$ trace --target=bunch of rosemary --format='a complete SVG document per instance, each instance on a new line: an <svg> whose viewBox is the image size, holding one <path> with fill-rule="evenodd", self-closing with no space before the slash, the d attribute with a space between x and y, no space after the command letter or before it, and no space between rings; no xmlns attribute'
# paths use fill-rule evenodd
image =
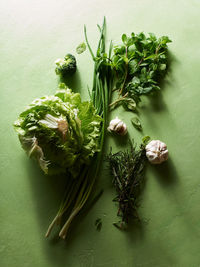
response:
<svg viewBox="0 0 200 267"><path fill-rule="evenodd" d="M116 190L117 194L113 201L118 202L118 211L117 215L122 218L118 223L114 223L115 226L121 229L125 229L130 219L139 219L137 210L139 203L139 195L140 195L144 180L144 170L146 162L145 147L146 142L144 141L141 145L138 151L135 146L130 141L130 150L125 151L121 151L117 153L110 152L107 157L107 161L109 162L109 166L112 177L113 177L112 182Z"/></svg>

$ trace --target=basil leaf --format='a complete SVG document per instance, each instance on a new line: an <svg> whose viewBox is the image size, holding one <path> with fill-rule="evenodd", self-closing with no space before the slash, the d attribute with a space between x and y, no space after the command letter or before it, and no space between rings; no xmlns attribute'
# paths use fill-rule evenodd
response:
<svg viewBox="0 0 200 267"><path fill-rule="evenodd" d="M83 53L86 49L86 45L83 41L83 43L79 44L76 49L77 54L79 54Z"/></svg>
<svg viewBox="0 0 200 267"><path fill-rule="evenodd" d="M131 121L133 125L137 130L142 131L142 126L140 120L136 117L135 117L131 119Z"/></svg>

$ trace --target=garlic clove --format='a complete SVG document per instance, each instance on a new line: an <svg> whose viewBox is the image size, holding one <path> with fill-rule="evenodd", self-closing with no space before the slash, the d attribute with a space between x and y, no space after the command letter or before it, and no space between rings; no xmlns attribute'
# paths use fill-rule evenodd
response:
<svg viewBox="0 0 200 267"><path fill-rule="evenodd" d="M115 119L111 120L108 128L106 129L110 132L114 132L118 134L123 136L126 135L127 131L127 127L125 123L117 117Z"/></svg>

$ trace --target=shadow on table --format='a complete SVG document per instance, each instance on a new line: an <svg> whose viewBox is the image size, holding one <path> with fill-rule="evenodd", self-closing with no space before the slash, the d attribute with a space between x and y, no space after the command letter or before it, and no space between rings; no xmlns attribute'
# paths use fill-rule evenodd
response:
<svg viewBox="0 0 200 267"><path fill-rule="evenodd" d="M167 159L169 160L159 165L152 165L148 164L148 169L149 167L154 174L155 172L155 176L158 181L162 187L166 190L168 187L171 192L172 188L173 187L178 186L179 180L179 178L175 167L173 163L172 159ZM140 220L133 220L129 225L128 229L126 230L129 237L129 238L134 240L139 238L141 239L144 237L145 233L145 226L149 223L150 219L151 218L140 218ZM141 189L140 196L139 196L142 201L143 194L145 194L145 186L148 180L145 173L145 179L143 185ZM139 207L138 211L139 213L140 209Z"/></svg>
<svg viewBox="0 0 200 267"><path fill-rule="evenodd" d="M28 175L27 179L29 179L33 193L33 201L35 201L38 215L42 228L44 228L44 224L47 228L48 224L49 221L50 224L50 219L54 219L48 217L48 220L46 217L48 212L50 214L54 209L56 213L61 200L64 193L64 190L66 182L66 178L64 175L56 176L49 176L44 174L40 169L36 162L32 160L28 159L25 165L27 166L28 171Z"/></svg>
<svg viewBox="0 0 200 267"><path fill-rule="evenodd" d="M168 90L172 84L172 89L175 82L175 80L173 74L173 65L178 62L174 54L172 54L169 50L168 55L168 67L165 76L160 78L160 79L158 82L158 84L161 90L159 90L155 92L151 95L148 95L148 99L147 97L146 99L148 103L147 105L145 104L139 103L139 111L142 111L150 120L151 118L151 116L149 116L149 112L159 112L163 111L167 112L167 106L164 100L162 92L167 88Z"/></svg>
<svg viewBox="0 0 200 267"><path fill-rule="evenodd" d="M59 81L59 82L64 83L68 86L66 87L68 87L73 90L73 92L77 93L81 93L80 90L81 80L79 71L77 69L76 73L69 77L64 77L66 78L61 77Z"/></svg>
<svg viewBox="0 0 200 267"><path fill-rule="evenodd" d="M151 170L155 175L156 178L160 185L166 188L167 187L171 187L177 185L179 182L179 178L174 164L171 158L170 157L167 161L161 164L157 165L150 165Z"/></svg>
<svg viewBox="0 0 200 267"><path fill-rule="evenodd" d="M121 147L126 147L130 142L130 137L128 132L125 136L121 136L114 133L108 133L108 135L110 135L113 139L113 140L115 143L116 147L120 148Z"/></svg>
<svg viewBox="0 0 200 267"><path fill-rule="evenodd" d="M52 231L51 235L46 239L45 234L49 225L58 211L61 202L64 194L66 182L66 175L56 176L50 176L44 175L40 169L35 161L28 159L24 155L24 160L27 162L23 165L27 166L27 179L29 179L32 191L33 197L32 197L34 204L36 212L39 227L41 230L37 232L41 240L42 245L50 263L50 266L60 266L61 264L66 265L68 261L70 262L72 258L71 253L76 250L77 243L80 238L80 235L85 235L85 232L82 231L81 223L91 210L101 196L102 195L102 191L95 187L94 191L91 195L87 204L76 217L73 221L70 227L69 231L65 240L60 239L58 235L60 230L60 226L56 226Z"/></svg>
<svg viewBox="0 0 200 267"><path fill-rule="evenodd" d="M36 214L39 227L38 235L43 249L44 256L47 260L50 266L68 266L68 263L72 261L72 257L71 254L75 249L76 242L79 237L77 229L81 221L82 217L77 216L73 222L69 230L66 240L61 240L58 235L60 230L60 226L55 226L48 238L45 238L45 234L49 225L55 216L58 210L64 194L66 182L66 176L50 176L44 175L37 165L37 163L29 159L29 162L25 164L27 166L28 172L27 179L29 179L30 184L32 191L33 197L32 197L34 204Z"/></svg>
<svg viewBox="0 0 200 267"><path fill-rule="evenodd" d="M150 218L142 218L141 216L140 220L130 222L129 226L125 233L126 233L127 239L130 245L131 246L135 244L142 247L140 248L144 250L144 255L149 254L150 258L149 259L148 264L152 266L156 264L155 261L157 260L159 261L158 255L162 253L162 260L172 266L172 265L176 263L176 259L173 253L168 249L167 244L162 238L157 237L155 240L146 238L146 231L148 231L148 224L151 223ZM148 164L147 168L151 170L155 175L155 180L156 178L165 191L168 190L171 192L172 190L176 191L176 187L178 187L179 179L178 174L171 158L168 161L160 165L152 165ZM147 176L143 188L141 192L141 200L144 193L145 195L145 186L148 181L148 177ZM179 198L176 203L178 208L179 204ZM140 207L138 211L140 214ZM147 248L150 251L146 251ZM134 264L134 258L133 261Z"/></svg>

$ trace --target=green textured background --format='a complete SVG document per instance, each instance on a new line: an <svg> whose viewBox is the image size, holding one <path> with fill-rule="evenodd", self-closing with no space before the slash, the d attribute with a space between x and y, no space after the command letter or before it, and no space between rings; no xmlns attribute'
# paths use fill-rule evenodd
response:
<svg viewBox="0 0 200 267"><path fill-rule="evenodd" d="M0 2L0 205L0 267L37 266L101 267L164 266L200 266L200 188L199 171L200 147L199 142L200 104L200 2L196 0L185 1L177 0L160 1L156 0L101 0L75 0L71 1L41 0L30 1L24 0L9 0ZM170 45L170 51L173 59L170 72L164 84L160 96L153 100L144 99L141 109L140 116L144 129L144 133L166 142L170 152L170 160L161 166L148 166L146 174L147 179L139 212L143 220L142 225L136 225L127 233L118 231L111 225L116 219L116 208L112 201L114 194L109 177L106 172L100 177L97 188L104 188L104 194L92 209L78 218L79 222L74 225L66 242L52 238L45 240L44 234L50 221L55 214L59 204L63 190L63 180L57 180L44 176L34 162L29 160L20 146L12 124L24 107L37 97L54 93L58 80L54 72L54 59L64 56L68 52L75 53L76 46L83 41L83 25L87 24L89 40L95 48L98 35L96 24L102 22L103 14L107 17L108 33L108 40L119 41L122 33L141 32L153 32L157 35L167 35L174 41ZM91 85L93 64L87 52L77 57L78 63L78 73L71 84L73 88L81 92L83 99L87 99L87 85ZM142 136L130 123L131 114L118 109L111 114L111 118L118 115L127 123L130 135L139 143ZM124 147L125 141L108 137L107 148L112 145L116 151ZM101 232L95 230L94 223L97 217L102 217L103 225Z"/></svg>

